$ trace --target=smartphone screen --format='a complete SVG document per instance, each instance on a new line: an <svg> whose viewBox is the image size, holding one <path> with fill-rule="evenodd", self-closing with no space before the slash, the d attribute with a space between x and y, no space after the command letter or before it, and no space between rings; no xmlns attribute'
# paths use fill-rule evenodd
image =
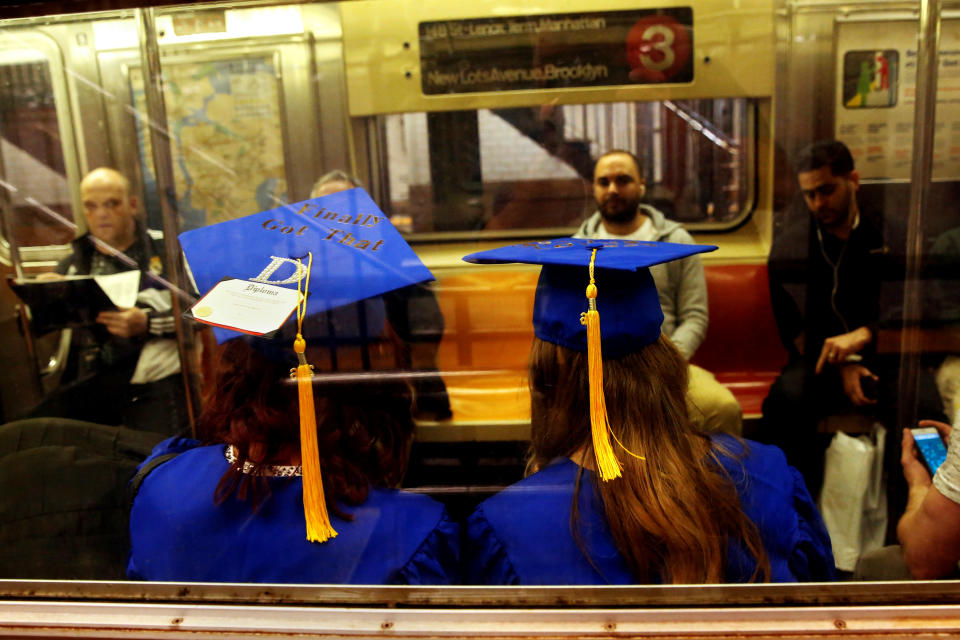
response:
<svg viewBox="0 0 960 640"><path fill-rule="evenodd" d="M937 470L945 460L947 453L946 448L937 430L931 427L924 428L915 428L911 430L917 447L923 460L931 474L935 474Z"/></svg>

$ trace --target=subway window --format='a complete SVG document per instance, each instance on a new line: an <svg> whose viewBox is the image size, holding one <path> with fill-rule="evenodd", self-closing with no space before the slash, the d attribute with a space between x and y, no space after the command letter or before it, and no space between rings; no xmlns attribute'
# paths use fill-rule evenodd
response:
<svg viewBox="0 0 960 640"><path fill-rule="evenodd" d="M7 169L9 183L18 186L12 205L14 209L13 241L21 246L64 244L72 238L70 225L73 215L65 162L49 65L44 59L31 62L7 63L0 66L2 91L3 162Z"/></svg>
<svg viewBox="0 0 960 640"><path fill-rule="evenodd" d="M740 224L754 203L753 187L756 139L750 133L755 111L748 99L708 99L704 100L666 100L658 102L535 106L454 112L388 115L381 118L386 150L381 154L386 162L391 213L398 228L407 233L470 232L492 237L504 233L577 227L595 208L592 184L594 164L600 155L615 148L631 152L641 161L646 190L645 201L690 228L724 229ZM431 167L443 168L438 176Z"/></svg>

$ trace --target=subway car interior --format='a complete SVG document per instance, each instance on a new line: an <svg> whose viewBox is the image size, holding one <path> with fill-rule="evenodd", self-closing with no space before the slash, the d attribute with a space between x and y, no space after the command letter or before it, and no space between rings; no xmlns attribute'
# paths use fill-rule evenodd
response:
<svg viewBox="0 0 960 640"><path fill-rule="evenodd" d="M712 634L949 633L960 629L957 559L937 576L916 570L907 532L931 483L917 426L938 425L941 450L960 421L960 122L951 120L960 85L960 4L890 0L511 1L369 0L287 3L263 0L182 4L112 0L105 2L16 3L0 8L0 589L0 636L304 635L577 635ZM531 251L587 246L597 260L596 304L604 315L604 254L660 243L711 245L710 251L651 269L664 323L652 340L679 358L682 382L636 404L610 380L583 369L544 383L545 353L565 372L571 358L541 333L549 261L463 258L515 244ZM658 413L677 395L683 429L629 439L611 419L612 448L623 462L636 442L646 443L645 460L622 463L652 503L615 508L602 468L599 440L552 450L544 441L594 407L605 388L611 417L634 405ZM323 465L319 504L341 536L306 549L344 542L332 573L312 570L268 525L292 487L308 503L308 431ZM729 519L692 480L705 472L736 486L730 523L691 536L723 555L745 544L756 571L688 574L674 567L673 526L696 521L692 500L722 521ZM769 452L796 488L792 504L805 537L782 563L765 536L787 507L763 510L743 487L772 486L774 475L753 477L753 452ZM538 514L558 499L549 495L495 523L494 507L571 460L577 463L572 513L540 541ZM243 280L299 293L269 329L249 329L266 303L220 321L214 295ZM415 553L434 545L437 556L378 580L361 568L413 540L432 508L444 515ZM565 567L565 548L584 556L586 583L574 571L525 580L527 561ZM389 496L420 501L427 516L390 515ZM226 472L206 488L200 453L212 449ZM512 552L507 534L527 522L535 553ZM511 569L478 569L482 543L494 559L516 554ZM652 538L627 537L614 522L628 512ZM595 531L577 528L596 514L606 548L593 547ZM628 579L610 578L604 553L618 557ZM302 317L308 358L291 355ZM654 421L644 409L627 419L639 433ZM283 319L287 362L272 356ZM239 503L245 510L238 526L219 527ZM554 391L575 379L584 397ZM250 274L229 270L249 253ZM303 510L287 524L302 538ZM357 541L370 512L382 515ZM279 387L263 382L282 368ZM586 299L581 322L592 331Z"/></svg>

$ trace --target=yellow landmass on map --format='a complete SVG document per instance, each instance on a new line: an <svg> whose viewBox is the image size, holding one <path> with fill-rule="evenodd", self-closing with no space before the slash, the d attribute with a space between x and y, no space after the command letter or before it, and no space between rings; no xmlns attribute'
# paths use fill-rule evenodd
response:
<svg viewBox="0 0 960 640"><path fill-rule="evenodd" d="M281 196L285 188L282 132L277 112L278 101L276 81L271 73L261 71L241 74L246 80L242 83L231 81L231 86L257 86L259 94L244 92L239 95L216 93L208 78L194 78L186 73L171 75L177 83L175 87L168 86L168 93L178 94L170 114L171 123L181 122L174 150L175 157L174 170L177 195L181 198L189 191L191 208L205 210L207 225L257 212L263 207L257 200L257 187L273 177L279 181L274 195ZM183 121L205 104L205 122ZM252 80L245 76L258 76Z"/></svg>
<svg viewBox="0 0 960 640"><path fill-rule="evenodd" d="M230 126L234 118L234 97L229 94L218 94L207 104L206 113L208 119L214 122L220 123Z"/></svg>

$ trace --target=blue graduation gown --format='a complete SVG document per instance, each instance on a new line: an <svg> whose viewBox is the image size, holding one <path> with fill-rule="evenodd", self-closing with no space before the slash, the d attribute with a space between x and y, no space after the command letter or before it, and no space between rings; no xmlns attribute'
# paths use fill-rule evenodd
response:
<svg viewBox="0 0 960 640"><path fill-rule="evenodd" d="M156 446L150 457L178 451L180 455L156 467L142 483L130 513L131 552L127 569L129 578L164 581L185 581L362 584L450 584L459 582L459 527L449 519L445 507L426 496L388 489L371 489L367 500L361 505L343 507L355 518L348 522L330 514L337 536L321 544L306 541L301 478L270 478L271 496L254 514L249 503L231 498L219 506L213 503L214 489L229 465L224 455L225 445L198 447L196 440L169 439Z"/></svg>
<svg viewBox="0 0 960 640"><path fill-rule="evenodd" d="M605 519L602 502L594 488L595 473L584 469L578 500L581 540L590 556L586 557L571 532L570 514L578 465L565 457L482 503L468 520L464 553L465 581L470 584L573 585L631 584L636 581L616 548ZM788 465L779 448L749 442L745 456L742 442L722 434L713 440L722 445L720 461L734 483L745 512L757 526L770 561L772 582L832 580L835 571L828 533L799 473ZM729 545L726 582L747 582L756 565L738 542ZM733 456L721 454L724 449Z"/></svg>

